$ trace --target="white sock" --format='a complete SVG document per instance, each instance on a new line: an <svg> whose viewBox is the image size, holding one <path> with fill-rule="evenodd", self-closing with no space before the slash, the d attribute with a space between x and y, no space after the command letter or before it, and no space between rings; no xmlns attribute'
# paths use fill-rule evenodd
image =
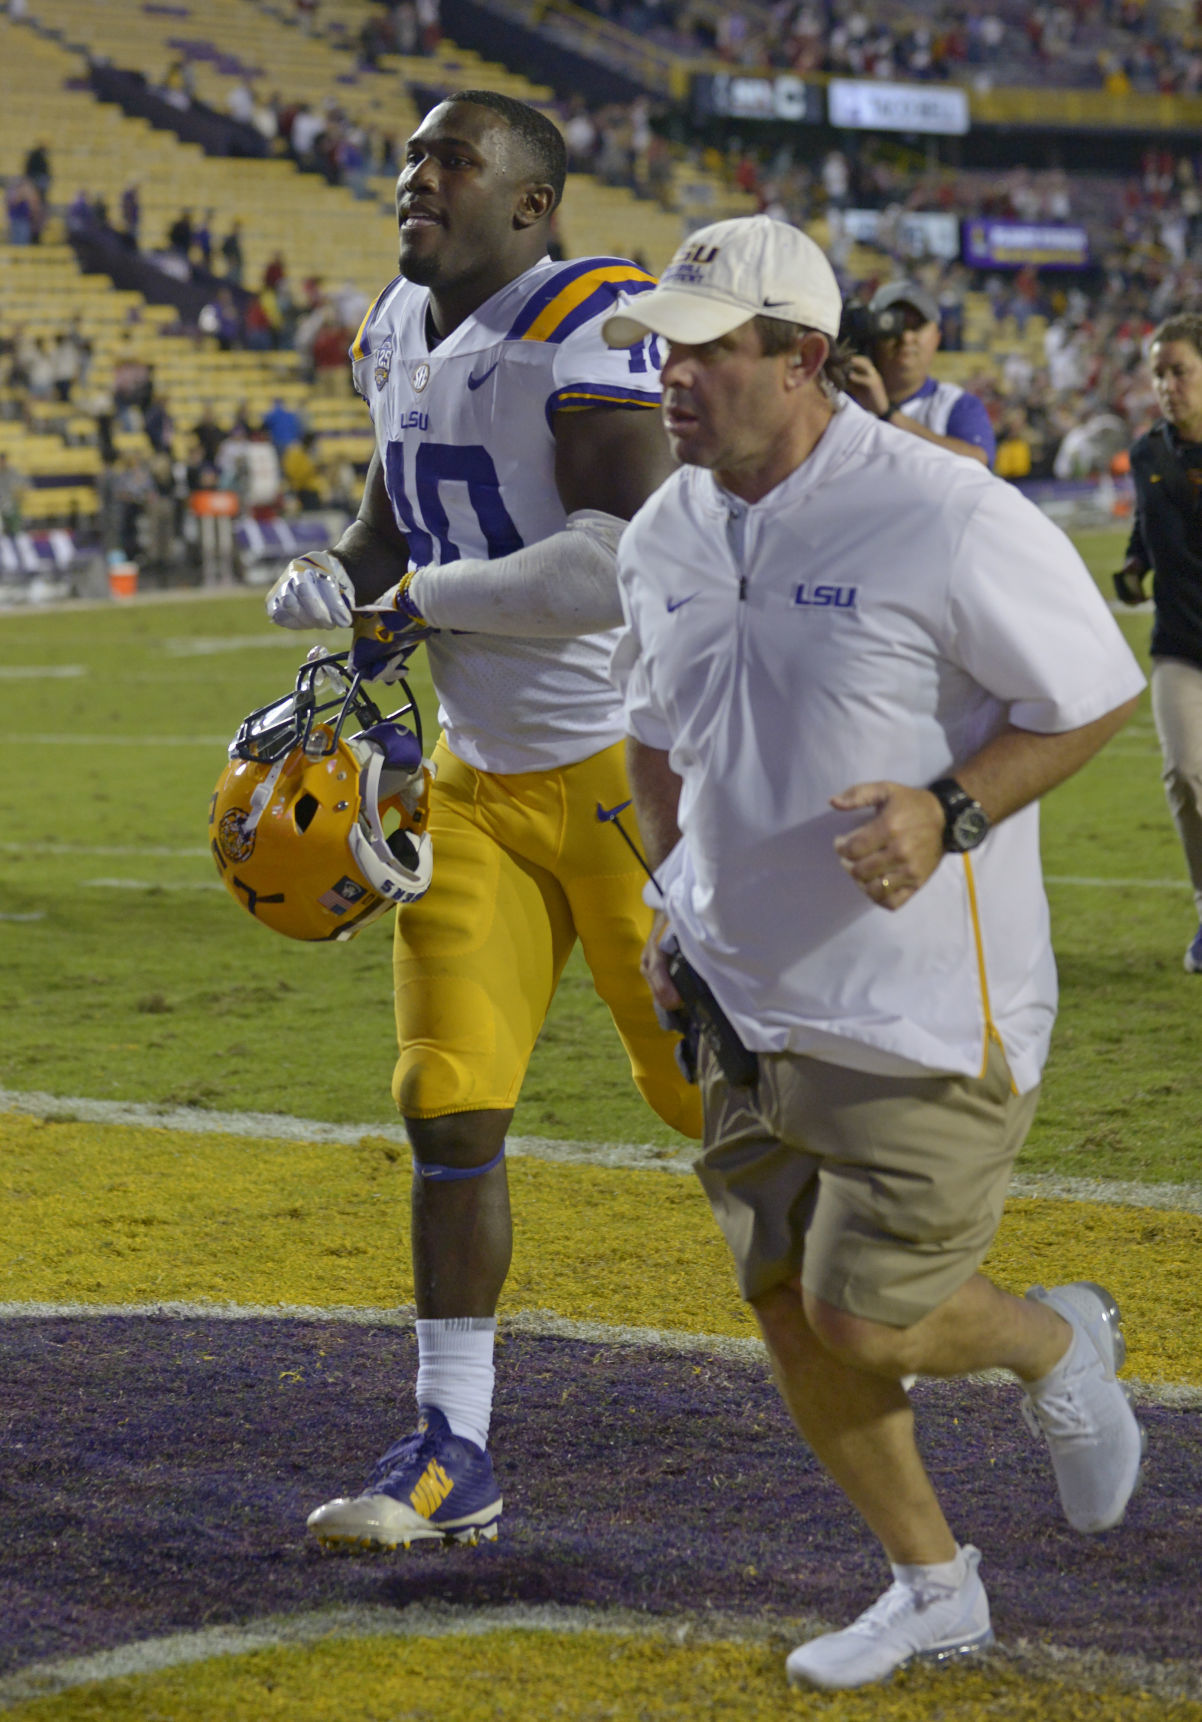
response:
<svg viewBox="0 0 1202 1722"><path fill-rule="evenodd" d="M484 1448L487 1443L491 1414L495 1373L493 1362L496 1318L462 1318L416 1321L419 1355L416 1391L418 1406L434 1406L443 1412L453 1433Z"/></svg>
<svg viewBox="0 0 1202 1722"><path fill-rule="evenodd" d="M948 1562L927 1564L901 1564L891 1563L895 1578L900 1582L911 1585L933 1586L955 1590L963 1585L966 1575L966 1564L962 1547L958 1546L956 1556Z"/></svg>

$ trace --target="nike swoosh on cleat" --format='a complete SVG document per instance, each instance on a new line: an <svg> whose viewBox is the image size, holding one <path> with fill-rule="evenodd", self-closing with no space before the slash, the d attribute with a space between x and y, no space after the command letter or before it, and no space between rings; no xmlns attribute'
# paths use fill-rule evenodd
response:
<svg viewBox="0 0 1202 1722"><path fill-rule="evenodd" d="M470 391L474 391L484 384L497 368L500 361L496 360L489 369L479 376L469 375L467 382L467 386Z"/></svg>
<svg viewBox="0 0 1202 1722"><path fill-rule="evenodd" d="M673 613L681 607L689 602L699 594L695 592L683 598L677 599L670 598L666 600L666 608L669 613Z"/></svg>

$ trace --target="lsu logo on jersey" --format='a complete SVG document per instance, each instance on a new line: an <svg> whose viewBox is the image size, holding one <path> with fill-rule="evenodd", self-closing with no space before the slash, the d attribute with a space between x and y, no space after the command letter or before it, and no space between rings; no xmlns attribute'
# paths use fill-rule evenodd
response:
<svg viewBox="0 0 1202 1722"><path fill-rule="evenodd" d="M807 608L818 608L853 609L857 608L858 587L823 584L812 584L803 581L797 588L794 600L795 605Z"/></svg>
<svg viewBox="0 0 1202 1722"><path fill-rule="evenodd" d="M389 378L394 352L394 339L390 333L382 342L376 354L376 359L373 374L375 383L378 391L383 390Z"/></svg>

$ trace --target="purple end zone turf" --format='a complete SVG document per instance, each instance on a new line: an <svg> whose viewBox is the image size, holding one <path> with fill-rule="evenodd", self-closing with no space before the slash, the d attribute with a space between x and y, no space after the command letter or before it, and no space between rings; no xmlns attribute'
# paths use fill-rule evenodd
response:
<svg viewBox="0 0 1202 1722"><path fill-rule="evenodd" d="M148 1636L348 1603L548 1603L698 1613L713 1609L786 1620L804 1612L845 1620L880 1592L889 1575L870 1537L792 1434L763 1365L552 1339L508 1337L498 1351L498 1397L491 1444L507 1506L496 1546L355 1558L324 1555L305 1538L305 1514L333 1494L356 1491L380 1450L412 1424L413 1334L333 1324L105 1317L9 1321L0 1326L3 1456L0 1478L0 1673L46 1657L84 1654ZM957 1535L980 1545L998 1637L1194 1661L1202 1644L1202 1416L1193 1411L1142 1410L1151 1443L1145 1484L1119 1531L1084 1539L1062 1523L1046 1457L1019 1420L1017 1390L923 1383L917 1394L922 1445Z"/></svg>

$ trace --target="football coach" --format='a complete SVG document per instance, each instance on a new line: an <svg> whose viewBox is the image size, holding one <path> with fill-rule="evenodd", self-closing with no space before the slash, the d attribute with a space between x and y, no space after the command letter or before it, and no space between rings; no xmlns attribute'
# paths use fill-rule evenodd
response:
<svg viewBox="0 0 1202 1722"><path fill-rule="evenodd" d="M840 294L825 255L797 229L760 216L702 228L680 248L657 289L618 307L602 332L617 347L656 335L663 349L663 416L680 468L640 509L622 537L619 564L626 623L613 666L625 700L635 813L664 897L643 969L664 1008L680 1004L660 943L668 928L758 1062L758 1075L738 1087L703 1045L704 1150L697 1169L765 1337L782 1395L804 1439L883 1545L895 1582L851 1627L806 1642L787 1659L789 1679L831 1689L881 1680L915 1654L948 1659L993 1640L977 1550L956 1540L918 1454L905 1378L1004 1368L1021 1381L1026 1419L1045 1438L1067 1520L1083 1533L1116 1526L1139 1477L1143 1435L1115 1374L1124 1350L1113 1299L1092 1282L1006 1294L978 1271L998 1225L1012 1164L1032 1120L1057 994L1038 850L1038 798L1084 765L1127 719L1144 680L1088 573L1062 532L987 470L879 421L841 393Z"/></svg>

